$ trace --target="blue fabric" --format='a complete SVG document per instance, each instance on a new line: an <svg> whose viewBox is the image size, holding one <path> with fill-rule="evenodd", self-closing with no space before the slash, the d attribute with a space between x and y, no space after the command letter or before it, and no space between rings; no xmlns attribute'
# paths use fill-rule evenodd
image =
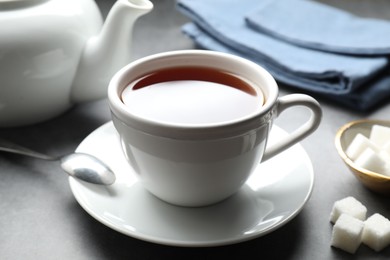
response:
<svg viewBox="0 0 390 260"><path fill-rule="evenodd" d="M377 19L361 18L346 12L327 5L311 1L303 0L262 0L257 6L254 11L249 12L246 17L249 26L263 33L304 47L339 53L367 55L385 55L390 54L390 22Z"/></svg>
<svg viewBox="0 0 390 260"><path fill-rule="evenodd" d="M195 23L185 25L182 30L200 46L207 49L231 53L244 57L256 62L266 68L278 81L328 97L334 100L360 110L368 110L380 102L390 97L390 75L388 65L388 59L384 57L360 57L324 52L297 46L256 31L247 26L245 16L259 6L259 2L251 0L215 0L211 1L203 0L180 0L176 7Z"/></svg>

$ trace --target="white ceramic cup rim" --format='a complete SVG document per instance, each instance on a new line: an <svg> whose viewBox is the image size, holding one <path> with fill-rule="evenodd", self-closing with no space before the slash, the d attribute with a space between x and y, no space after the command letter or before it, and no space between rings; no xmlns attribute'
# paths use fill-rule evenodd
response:
<svg viewBox="0 0 390 260"><path fill-rule="evenodd" d="M168 138L179 139L205 139L226 138L244 134L257 128L269 122L273 117L273 109L278 97L278 87L273 77L263 68L257 64L243 58L229 54L219 52L202 50L182 50L161 53L145 57L132 62L117 72L111 80L108 89L108 96L111 113L123 123L137 130L150 134ZM261 90L264 96L265 102L263 106L253 113L245 117L231 121L218 123L197 125L184 125L158 122L136 116L128 108L122 101L121 94L125 87L131 82L141 76L159 69L171 67L184 66L198 66L202 66L226 70L243 77L255 83L256 86L261 85Z"/></svg>

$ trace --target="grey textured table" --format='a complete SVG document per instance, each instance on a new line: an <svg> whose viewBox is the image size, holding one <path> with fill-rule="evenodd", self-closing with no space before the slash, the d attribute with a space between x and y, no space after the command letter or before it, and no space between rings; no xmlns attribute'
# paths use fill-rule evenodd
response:
<svg viewBox="0 0 390 260"><path fill-rule="evenodd" d="M390 105L385 105L368 114L355 113L320 99L324 114L323 121L319 129L309 138L301 143L311 158L315 173L315 184L312 196L300 214L286 225L267 235L250 241L228 246L205 248L186 248L165 246L142 241L121 234L103 225L91 217L78 205L69 188L67 176L62 173L57 162L44 162L12 155L0 154L0 259L189 259L218 259L226 257L242 259L390 259L390 247L377 254L366 246L361 246L354 256L348 254L330 247L331 229L329 214L334 201L349 196L354 196L368 206L369 214L378 212L390 218L389 198L377 195L362 187L346 168L338 156L334 147L334 136L339 127L349 121L361 118L390 119ZM10 129L0 129L0 136L19 142L42 152L56 155L72 152L84 137L99 126L111 119L106 100L78 105L58 118L32 126ZM180 27L187 19L174 10L174 0L156 0L154 11L137 22L134 33L134 59L150 54L170 50L195 48L190 40L181 34ZM390 19L390 2L365 0L358 1L326 1L360 15ZM306 116L305 111L297 109L286 113L275 123L286 130L291 130ZM98 0L98 4L104 16L115 0ZM292 92L290 88L281 86L281 95Z"/></svg>

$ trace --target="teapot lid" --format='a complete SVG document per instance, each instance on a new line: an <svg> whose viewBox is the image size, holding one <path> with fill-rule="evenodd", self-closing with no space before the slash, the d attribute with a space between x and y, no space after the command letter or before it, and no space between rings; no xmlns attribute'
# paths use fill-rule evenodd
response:
<svg viewBox="0 0 390 260"><path fill-rule="evenodd" d="M0 0L0 11L1 9L5 9L20 8L27 7L35 5L49 1L50 0Z"/></svg>

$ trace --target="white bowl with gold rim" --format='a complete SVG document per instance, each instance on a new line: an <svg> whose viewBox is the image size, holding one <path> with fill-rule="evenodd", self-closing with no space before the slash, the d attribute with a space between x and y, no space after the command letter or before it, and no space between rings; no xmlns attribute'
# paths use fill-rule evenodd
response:
<svg viewBox="0 0 390 260"><path fill-rule="evenodd" d="M358 120L350 122L341 127L338 131L336 135L335 142L336 148L339 154L345 163L352 172L357 179L365 186L369 189L373 191L378 193L390 195L390 177L380 173L375 172L362 168L355 164L353 160L348 157L345 151L358 133L359 133L367 137L369 137L371 131L372 125L380 125L390 127L390 121L378 120L373 120L366 119L362 120Z"/></svg>

